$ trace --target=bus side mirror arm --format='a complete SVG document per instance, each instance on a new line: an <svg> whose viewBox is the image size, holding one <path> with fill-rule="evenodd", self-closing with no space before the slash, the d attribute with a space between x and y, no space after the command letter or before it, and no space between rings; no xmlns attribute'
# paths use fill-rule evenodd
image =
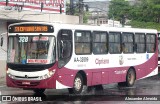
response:
<svg viewBox="0 0 160 104"><path fill-rule="evenodd" d="M61 58L64 58L63 54L63 50L64 46L63 40L60 41L61 47L60 46L61 50L60 48L61 53L60 51L61 54L61 56L60 54Z"/></svg>
<svg viewBox="0 0 160 104"><path fill-rule="evenodd" d="M2 48L3 44L3 37L1 35L1 40L0 45Z"/></svg>

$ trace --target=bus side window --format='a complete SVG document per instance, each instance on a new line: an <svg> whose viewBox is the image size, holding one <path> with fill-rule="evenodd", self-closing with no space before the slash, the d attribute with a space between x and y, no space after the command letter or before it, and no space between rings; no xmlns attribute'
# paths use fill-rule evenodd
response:
<svg viewBox="0 0 160 104"><path fill-rule="evenodd" d="M60 46L61 54L61 58L68 58L71 54L70 50L68 49L71 49L71 43L68 41L63 41L61 40Z"/></svg>
<svg viewBox="0 0 160 104"><path fill-rule="evenodd" d="M143 33L135 33L135 46L134 44L135 48L134 46L136 52L139 53L145 53L146 52L145 41L145 34Z"/></svg>
<svg viewBox="0 0 160 104"><path fill-rule="evenodd" d="M82 30L84 31L80 30L76 30L74 35L75 37L74 36L75 40L75 54L80 55L91 54L91 32L90 31Z"/></svg>
<svg viewBox="0 0 160 104"><path fill-rule="evenodd" d="M95 54L100 53L100 49L98 45L99 44L94 44L93 48L94 46L93 51L93 53L97 53Z"/></svg>
<svg viewBox="0 0 160 104"><path fill-rule="evenodd" d="M93 44L92 42L93 50L93 54L106 54L108 51L107 47L108 48L107 44L107 40L108 36L107 38L107 33L103 31L93 31Z"/></svg>
<svg viewBox="0 0 160 104"><path fill-rule="evenodd" d="M134 34L130 32L131 33L127 32L123 32L122 35L122 49L123 53L133 53L134 51L134 46L133 39L134 41L133 36Z"/></svg>
<svg viewBox="0 0 160 104"><path fill-rule="evenodd" d="M155 41L156 35L154 34L147 34L146 37L146 45L147 47L146 48L148 53L153 53L155 50L156 42Z"/></svg>
<svg viewBox="0 0 160 104"><path fill-rule="evenodd" d="M125 43L122 43L122 51L125 52L126 52L126 50Z"/></svg>
<svg viewBox="0 0 160 104"><path fill-rule="evenodd" d="M137 52L137 42L136 44L135 42L134 47L135 52Z"/></svg>
<svg viewBox="0 0 160 104"><path fill-rule="evenodd" d="M118 32L109 32L109 51L112 55L112 53L116 54L121 52L121 48L120 39L120 34L122 33Z"/></svg>
<svg viewBox="0 0 160 104"><path fill-rule="evenodd" d="M115 51L119 53L121 49L120 46L120 44L117 44L117 51Z"/></svg>

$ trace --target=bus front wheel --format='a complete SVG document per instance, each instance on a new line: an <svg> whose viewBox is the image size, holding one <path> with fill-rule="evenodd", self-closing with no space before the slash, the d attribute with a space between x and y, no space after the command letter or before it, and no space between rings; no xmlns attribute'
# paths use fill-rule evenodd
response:
<svg viewBox="0 0 160 104"><path fill-rule="evenodd" d="M75 78L74 81L73 88L69 88L68 90L70 94L82 94L84 87L84 83L82 75L79 73L78 73Z"/></svg>
<svg viewBox="0 0 160 104"><path fill-rule="evenodd" d="M34 89L34 91L33 89L34 93L41 94L39 93L44 93L45 89Z"/></svg>

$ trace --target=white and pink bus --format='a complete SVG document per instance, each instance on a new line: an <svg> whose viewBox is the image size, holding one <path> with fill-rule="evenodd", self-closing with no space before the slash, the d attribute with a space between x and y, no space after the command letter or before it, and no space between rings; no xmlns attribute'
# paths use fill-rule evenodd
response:
<svg viewBox="0 0 160 104"><path fill-rule="evenodd" d="M45 91L45 89L62 89L67 88L69 91L69 93L78 94L82 93L84 88L87 86L104 85L102 84L118 83L118 85L133 86L135 81L141 79L148 77L153 76L158 74L158 53L157 30L149 29L123 28L109 27L95 26L79 25L67 24L51 23L29 22L25 22L23 23L19 23L11 24L8 28L8 44L7 67L7 74L6 78L8 87L13 87L33 90L36 93L41 93Z"/></svg>
<svg viewBox="0 0 160 104"><path fill-rule="evenodd" d="M160 32L158 32L158 67L160 73Z"/></svg>

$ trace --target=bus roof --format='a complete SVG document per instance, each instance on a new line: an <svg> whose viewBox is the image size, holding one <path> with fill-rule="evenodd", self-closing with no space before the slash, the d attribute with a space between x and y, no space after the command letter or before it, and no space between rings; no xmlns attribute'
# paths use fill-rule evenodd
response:
<svg viewBox="0 0 160 104"><path fill-rule="evenodd" d="M157 33L159 32L155 29L147 29L137 28L133 28L117 27L113 27L99 26L87 25L75 24L71 24L55 23L39 22L19 22L21 23L16 23L9 25L9 27L14 25L23 24L44 24L53 25L54 28L57 29L55 28L60 29L67 29L78 30L76 29L80 30L84 30L99 31L103 31L118 32L130 32L145 33Z"/></svg>

